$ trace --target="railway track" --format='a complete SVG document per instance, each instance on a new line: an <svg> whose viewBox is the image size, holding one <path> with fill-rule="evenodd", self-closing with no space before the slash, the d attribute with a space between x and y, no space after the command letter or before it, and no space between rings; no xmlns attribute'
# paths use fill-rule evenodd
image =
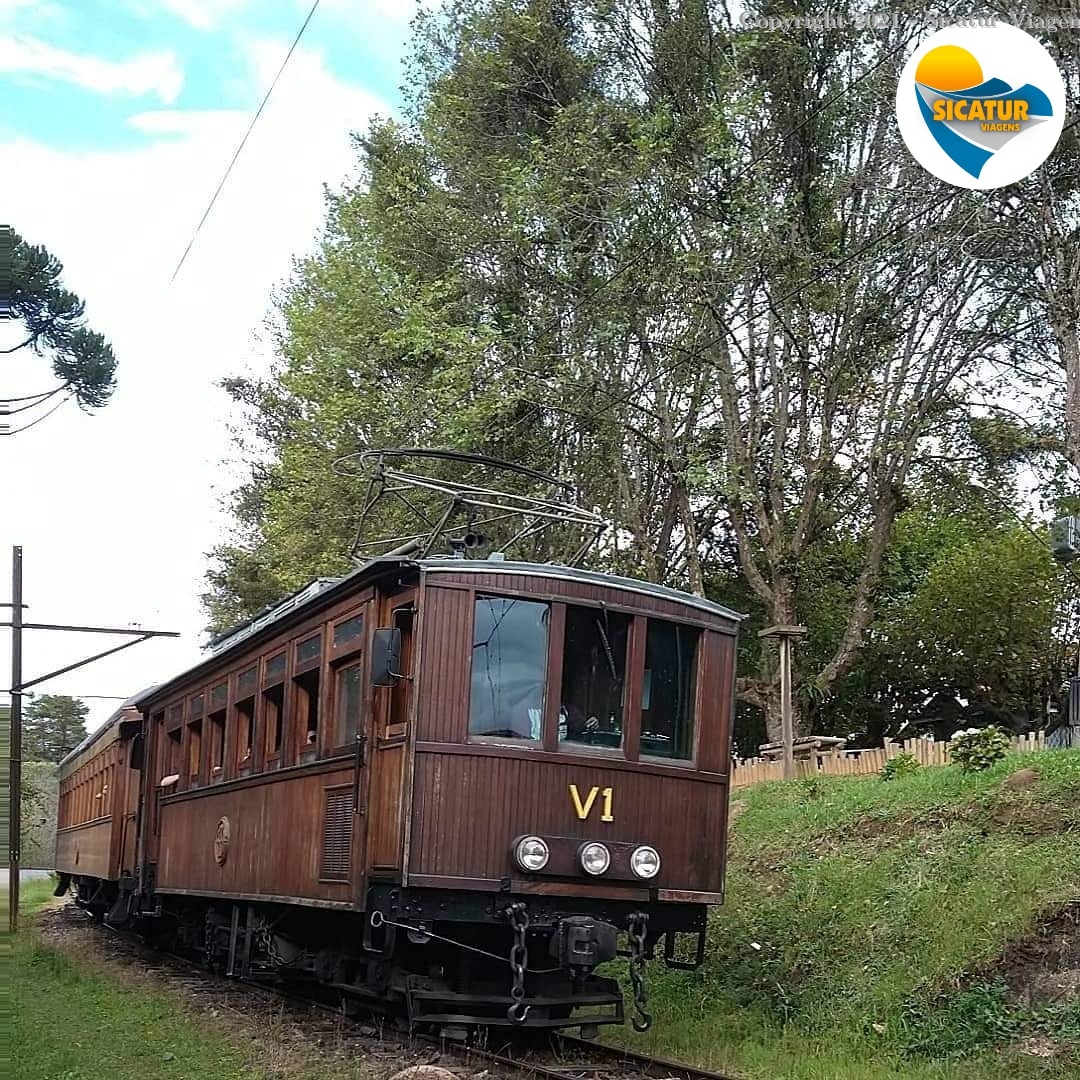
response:
<svg viewBox="0 0 1080 1080"><path fill-rule="evenodd" d="M280 987L261 982L224 977L182 956L153 949L136 936L95 921L71 901L57 913L65 922L94 932L105 945L103 951L112 959L135 964L148 975L160 977L220 1009L242 1011L243 1004L257 998L292 1020L317 1046L329 1045L401 1068L413 1065L433 1065L455 1072L482 1064L484 1073L512 1080L523 1076L545 1080L739 1080L735 1077L601 1043L562 1034L511 1039L497 1029L491 1029L503 1037L497 1048L462 1044L398 1029L393 1018L368 1012L361 1016L351 1015L343 1008L299 993L295 987Z"/></svg>

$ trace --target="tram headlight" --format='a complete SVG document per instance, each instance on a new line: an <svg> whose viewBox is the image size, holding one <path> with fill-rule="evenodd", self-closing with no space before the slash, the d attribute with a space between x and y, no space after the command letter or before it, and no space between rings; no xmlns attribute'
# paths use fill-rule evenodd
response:
<svg viewBox="0 0 1080 1080"><path fill-rule="evenodd" d="M515 850L515 857L521 868L527 871L540 871L547 865L549 858L549 847L542 838L534 836L526 836L517 843Z"/></svg>
<svg viewBox="0 0 1080 1080"><path fill-rule="evenodd" d="M644 879L653 879L658 873L661 866L661 860L657 851L651 846L644 845L636 848L632 853L630 859L630 865L633 872L637 877Z"/></svg>
<svg viewBox="0 0 1080 1080"><path fill-rule="evenodd" d="M590 875L597 876L606 872L610 865L610 853L604 844L597 842L591 842L583 845L579 850L579 860L584 871Z"/></svg>

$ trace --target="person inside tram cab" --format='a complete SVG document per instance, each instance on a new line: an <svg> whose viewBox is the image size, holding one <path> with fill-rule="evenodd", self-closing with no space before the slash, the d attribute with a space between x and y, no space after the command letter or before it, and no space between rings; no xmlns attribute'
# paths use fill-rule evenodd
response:
<svg viewBox="0 0 1080 1080"><path fill-rule="evenodd" d="M559 721L559 741L588 742L590 734L600 730L600 723L599 718L593 715L588 715L578 706L571 702L562 704L560 708Z"/></svg>

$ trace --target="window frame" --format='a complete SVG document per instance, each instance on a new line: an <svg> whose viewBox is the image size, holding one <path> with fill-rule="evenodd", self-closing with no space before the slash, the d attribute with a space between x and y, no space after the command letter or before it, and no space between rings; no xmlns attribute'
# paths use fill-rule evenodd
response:
<svg viewBox="0 0 1080 1080"><path fill-rule="evenodd" d="M367 630L367 605L363 605L334 620L330 626L328 636L328 658L331 664L348 659L358 653L367 654ZM338 629L358 618L361 624L360 633L354 637L347 639L339 644L335 641Z"/></svg>
<svg viewBox="0 0 1080 1080"><path fill-rule="evenodd" d="M555 594L533 593L512 589L489 590L475 587L465 590L469 598L472 631L474 635L476 602L480 599L491 598L529 601L547 605L551 613L548 626L547 666L544 707L539 741L473 734L468 730L471 719L472 649L469 656L466 675L470 689L470 700L465 708L465 744L494 745L523 751L538 750L563 757L599 758L690 770L699 769L702 716L702 696L705 684L707 655L705 643L711 626L706 620L644 610L623 604ZM565 648L566 611L570 607L617 613L629 618L625 672L627 687L623 702L623 744L621 748L589 746L585 744L558 741L558 727ZM641 717L648 623L650 619L698 631L692 692L693 710L692 756L688 758L670 758L640 753Z"/></svg>
<svg viewBox="0 0 1080 1080"><path fill-rule="evenodd" d="M193 789L202 785L202 780L206 747L204 738L203 723L203 715L189 717L184 726L183 749L183 768L181 780L184 789ZM197 761L196 771L192 774L192 742L195 724L199 725L199 741L196 755Z"/></svg>
<svg viewBox="0 0 1080 1080"><path fill-rule="evenodd" d="M328 718L330 729L328 733L328 753L332 756L340 756L355 752L357 736L367 733L370 725L371 705L368 682L367 654L356 651L339 662L330 665L329 673L332 683L329 696L331 703L330 714ZM342 703L344 672L358 668L360 680L360 713L358 717L356 734L352 740L343 743L337 742L339 713Z"/></svg>
<svg viewBox="0 0 1080 1080"><path fill-rule="evenodd" d="M614 607L610 604L581 602L575 599L563 600L563 620L559 670L557 683L551 684L558 687L559 706L555 711L553 740L554 752L592 757L612 758L630 761L637 761L637 735L631 728L633 700L640 698L640 673L637 664L636 644L645 616L638 612ZM624 690L621 706L621 743L618 747L596 746L568 740L560 740L558 732L559 712L561 708L566 642L566 622L569 608L600 612L606 611L627 618L626 647L623 669Z"/></svg>
<svg viewBox="0 0 1080 1080"><path fill-rule="evenodd" d="M288 740L287 717L290 696L286 687L289 678L288 663L289 652L287 648L282 648L261 659L257 707L257 722L263 737L261 749L261 764L263 770L269 771L281 768ZM281 735L280 745L275 752L270 746L270 738L272 730L269 720L266 694L277 687L281 687L281 703L278 709ZM280 658L284 659L284 667L280 676L269 674L269 666Z"/></svg>
<svg viewBox="0 0 1080 1080"><path fill-rule="evenodd" d="M292 654L292 679L322 666L324 655L324 632L321 627L317 632L305 634L290 641L290 650ZM300 649L309 644L313 641L318 641L318 651L315 656L304 660L300 659Z"/></svg>
<svg viewBox="0 0 1080 1080"><path fill-rule="evenodd" d="M293 719L292 732L285 735L283 741L291 741L291 759L294 764L307 764L321 755L321 744L326 735L323 729L324 715L323 702L325 695L325 682L323 669L317 665L292 674L285 696L291 703L291 714ZM306 742L308 711L312 700L314 700L316 715L315 739L310 743ZM318 676L317 688L313 696L301 680L314 673ZM307 705L301 709L301 694L307 699Z"/></svg>
<svg viewBox="0 0 1080 1080"><path fill-rule="evenodd" d="M229 725L233 729L232 748L228 752L230 764L229 775L236 777L249 775L253 773L259 745L258 736L258 711L261 692L260 683L260 662L256 660L235 673L231 680L232 686L232 693L229 704ZM249 718L249 731L250 749L246 759L241 759L239 755L241 743L239 717L239 706L248 700L252 703L251 714ZM251 688L242 687L242 679L251 675Z"/></svg>
<svg viewBox="0 0 1080 1080"><path fill-rule="evenodd" d="M555 696L550 693L550 678L552 667L554 609L558 602L545 596L517 595L476 589L470 591L470 639L467 676L469 689L469 697L466 712L466 743L538 751L546 749L545 733L550 726L548 716L551 700ZM518 738L500 735L474 734L471 729L472 723L473 663L476 655L475 639L477 606L481 600L502 600L535 604L548 609L548 621L546 631L543 688L543 702L541 710L540 730L536 738ZM563 642L560 637L558 648L561 657Z"/></svg>
<svg viewBox="0 0 1080 1080"><path fill-rule="evenodd" d="M405 735L413 708L415 680L417 609L416 595L412 595L406 601L391 609L390 616L390 627L401 630L400 675L389 689L384 718L384 733L387 739ZM541 716L541 736L544 720Z"/></svg>
<svg viewBox="0 0 1080 1080"><path fill-rule="evenodd" d="M701 729L703 674L703 656L707 630L697 625L657 615L643 618L643 626L640 675L637 680L639 704L635 711L638 725L637 747L639 760L652 764L665 764L671 767L682 767L697 768L698 764ZM644 675L647 658L647 630L650 617L655 622L668 624L678 629L691 629L697 632L694 652L690 699L692 704L691 721L692 726L690 756L685 758L640 753L640 727L643 710L640 703L644 693Z"/></svg>
<svg viewBox="0 0 1080 1080"><path fill-rule="evenodd" d="M229 758L228 747L228 727L229 709L225 707L207 713L205 718L204 735L207 743L206 758L206 782L211 785L223 782L226 775L226 769ZM221 757L219 764L215 765L215 738L220 727Z"/></svg>

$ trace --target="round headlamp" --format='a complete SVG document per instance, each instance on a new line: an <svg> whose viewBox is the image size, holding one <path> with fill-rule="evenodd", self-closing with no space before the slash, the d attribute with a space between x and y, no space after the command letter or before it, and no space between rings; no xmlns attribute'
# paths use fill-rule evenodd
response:
<svg viewBox="0 0 1080 1080"><path fill-rule="evenodd" d="M657 851L651 846L644 845L636 848L630 856L630 867L636 876L643 879L651 879L657 875L661 866L661 860Z"/></svg>
<svg viewBox="0 0 1080 1080"><path fill-rule="evenodd" d="M517 843L515 850L515 857L520 867L527 871L540 871L547 865L549 858L549 847L542 838L534 836L526 836Z"/></svg>
<svg viewBox="0 0 1080 1080"><path fill-rule="evenodd" d="M597 876L606 872L610 864L610 854L606 846L598 842L590 842L583 845L579 850L579 860L584 871L590 875Z"/></svg>

